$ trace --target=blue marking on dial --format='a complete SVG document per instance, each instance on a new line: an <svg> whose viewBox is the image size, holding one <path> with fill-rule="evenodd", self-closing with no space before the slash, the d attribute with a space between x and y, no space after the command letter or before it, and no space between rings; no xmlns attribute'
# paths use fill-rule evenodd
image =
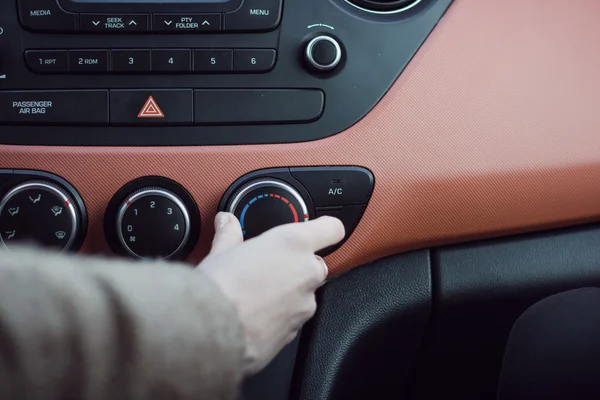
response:
<svg viewBox="0 0 600 400"><path fill-rule="evenodd" d="M250 200L245 206L240 216L240 222L244 237L246 235L245 224L245 216L251 205L257 201L259 199L265 198L269 198L271 196L268 194L262 194L264 195L259 195L256 197Z"/></svg>
<svg viewBox="0 0 600 400"><path fill-rule="evenodd" d="M240 221L243 232L244 230L244 236L245 234L245 229L244 224L245 216L247 212L250 207L250 203L251 204L257 199L254 199L246 205L243 210L240 217Z"/></svg>

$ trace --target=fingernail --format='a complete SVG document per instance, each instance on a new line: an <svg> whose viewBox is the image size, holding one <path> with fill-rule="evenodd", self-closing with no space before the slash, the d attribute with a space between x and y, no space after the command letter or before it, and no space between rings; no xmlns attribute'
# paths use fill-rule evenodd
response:
<svg viewBox="0 0 600 400"><path fill-rule="evenodd" d="M229 218L228 214L224 213L219 213L216 218L216 223L217 229L221 229L226 225L229 223Z"/></svg>
<svg viewBox="0 0 600 400"><path fill-rule="evenodd" d="M324 277L323 279L324 283L327 279L329 274L329 271L326 263L324 259L321 257L317 255L316 254L316 258L319 260L323 267L324 271Z"/></svg>

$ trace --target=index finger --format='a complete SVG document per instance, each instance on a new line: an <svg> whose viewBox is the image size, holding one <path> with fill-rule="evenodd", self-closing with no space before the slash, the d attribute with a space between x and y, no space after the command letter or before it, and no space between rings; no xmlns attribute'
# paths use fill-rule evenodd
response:
<svg viewBox="0 0 600 400"><path fill-rule="evenodd" d="M316 252L338 243L344 239L345 235L345 229L343 223L338 219L333 217L325 216L318 219L306 222L287 225L283 229L289 229L294 238L308 247L311 251Z"/></svg>

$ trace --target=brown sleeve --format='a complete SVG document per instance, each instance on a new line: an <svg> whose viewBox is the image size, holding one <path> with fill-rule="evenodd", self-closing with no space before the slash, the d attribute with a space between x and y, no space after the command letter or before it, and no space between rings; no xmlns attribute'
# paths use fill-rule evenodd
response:
<svg viewBox="0 0 600 400"><path fill-rule="evenodd" d="M29 249L16 252L0 252L0 398L52 400L72 399L99 400L142 400L235 399L242 374L244 347L242 329L235 309L213 283L199 272L184 266L150 262L139 263L50 254Z"/></svg>

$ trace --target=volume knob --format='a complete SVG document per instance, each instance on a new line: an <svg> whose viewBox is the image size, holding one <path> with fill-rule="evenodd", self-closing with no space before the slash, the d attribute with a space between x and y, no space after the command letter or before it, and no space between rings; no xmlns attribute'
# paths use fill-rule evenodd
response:
<svg viewBox="0 0 600 400"><path fill-rule="evenodd" d="M337 68L342 59L342 48L339 42L331 36L327 35L320 35L311 40L307 45L305 51L305 60L309 68L317 72L330 72Z"/></svg>

